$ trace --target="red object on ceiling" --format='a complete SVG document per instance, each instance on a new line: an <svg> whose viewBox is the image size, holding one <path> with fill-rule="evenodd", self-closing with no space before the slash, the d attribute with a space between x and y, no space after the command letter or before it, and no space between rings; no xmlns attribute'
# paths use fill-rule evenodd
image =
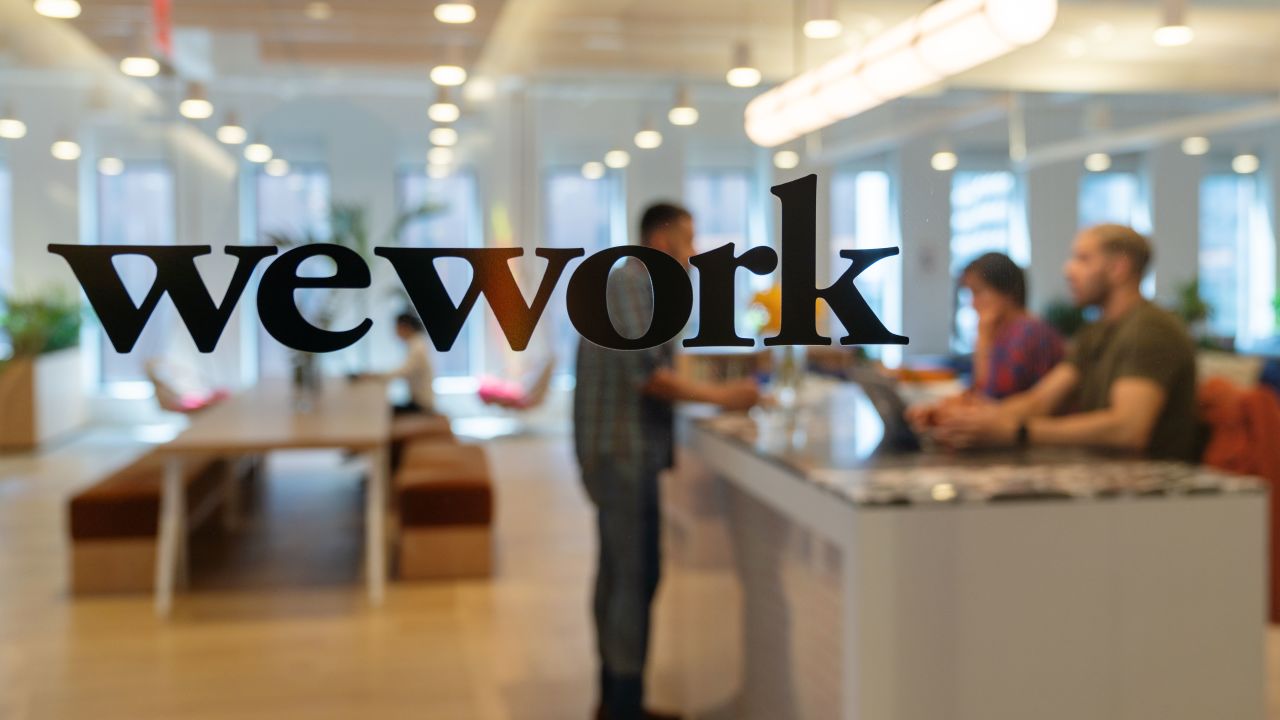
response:
<svg viewBox="0 0 1280 720"><path fill-rule="evenodd" d="M172 34L172 0L152 0L152 24L154 31L154 44L166 59L172 60L173 51Z"/></svg>

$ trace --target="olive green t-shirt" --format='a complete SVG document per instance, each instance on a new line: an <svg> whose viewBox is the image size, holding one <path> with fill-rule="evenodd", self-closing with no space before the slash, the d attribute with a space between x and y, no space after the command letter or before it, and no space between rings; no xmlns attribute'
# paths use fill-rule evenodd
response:
<svg viewBox="0 0 1280 720"><path fill-rule="evenodd" d="M1065 360L1077 368L1081 378L1070 409L1079 412L1097 411L1109 407L1111 386L1117 379L1129 377L1145 378L1155 382L1166 391L1166 401L1154 428L1148 448L1149 456L1198 462L1198 434L1195 407L1196 374L1194 345L1183 325L1176 317L1146 300L1115 320L1094 323L1079 332Z"/></svg>

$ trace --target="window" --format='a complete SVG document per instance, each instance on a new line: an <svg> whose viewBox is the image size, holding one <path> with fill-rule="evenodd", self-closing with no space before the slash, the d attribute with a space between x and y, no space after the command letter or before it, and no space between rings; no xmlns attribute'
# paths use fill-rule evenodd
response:
<svg viewBox="0 0 1280 720"><path fill-rule="evenodd" d="M611 246L614 209L619 203L621 187L615 175L611 173L598 180L588 180L576 169L559 169L550 172L546 185L545 241L547 246L561 248L584 248L588 255ZM562 281L557 286L536 332L550 332L549 344L556 357L558 367L569 373L574 371L578 336L568 317L565 302L565 289L567 282Z"/></svg>
<svg viewBox="0 0 1280 720"><path fill-rule="evenodd" d="M173 176L169 167L160 163L129 162L119 176L98 175L98 243L117 245L171 245L175 239L175 200ZM171 331L175 325L175 310L168 300L159 304L133 350L127 354L117 353L103 332L99 337L99 381L114 394L130 394L125 389L130 384L147 382L146 365L149 360L160 358L166 354ZM115 260L115 267L135 303L140 303L156 278L155 267L143 257L123 257Z"/></svg>
<svg viewBox="0 0 1280 720"><path fill-rule="evenodd" d="M1081 228L1104 223L1113 223L1130 226L1141 233L1150 234L1152 227L1150 213L1144 188L1137 173L1128 171L1112 171L1110 172L1088 173L1083 176L1080 187L1079 208L1079 224ZM1153 266L1142 284L1143 293L1148 297L1154 297L1156 279Z"/></svg>
<svg viewBox="0 0 1280 720"><path fill-rule="evenodd" d="M1275 328L1275 309L1272 304L1275 294L1274 253L1257 175L1242 175L1226 171L1212 173L1203 179L1201 187L1199 261L1199 293L1211 308L1207 326L1209 334L1215 337L1235 340L1240 347L1271 336Z"/></svg>
<svg viewBox="0 0 1280 720"><path fill-rule="evenodd" d="M879 170L839 171L832 180L831 225L831 265L833 282L849 262L839 257L840 250L891 247L898 245L890 176L887 172ZM901 326L901 259L895 256L876 263L857 277L856 284L872 309L891 330ZM869 354L891 361L889 355L900 356L901 349L894 346L874 346L865 348ZM844 333L833 316L833 335Z"/></svg>
<svg viewBox="0 0 1280 720"><path fill-rule="evenodd" d="M692 170L686 177L685 202L695 221L695 252L702 253L727 244L733 244L735 254L741 254L749 248L750 199L752 186L750 171L746 169ZM751 333L745 309L749 306L755 291L768 288L775 280L767 276L757 276L748 272L740 271L735 274L735 316L738 332L744 337L749 337ZM697 333L697 328L691 325L685 332L691 336ZM694 323L699 315L695 294Z"/></svg>
<svg viewBox="0 0 1280 720"><path fill-rule="evenodd" d="M977 257L989 252L1004 253L1025 267L1027 256L1024 243L1018 241L1019 209L1014 174L1007 171L959 171L953 174L951 198L951 277L957 279L965 266ZM962 290L956 301L952 345L956 352L971 352L977 336L977 316Z"/></svg>
<svg viewBox="0 0 1280 720"><path fill-rule="evenodd" d="M0 275L0 294L5 294L10 288L15 279L11 276L13 265L12 234L12 196L11 175L6 165L0 163L0 268L6 268Z"/></svg>
<svg viewBox="0 0 1280 720"><path fill-rule="evenodd" d="M328 173L324 168L312 165L293 165L287 175L279 177L268 175L259 168L256 177L256 214L258 242L268 244L273 236L282 236L294 241L327 240L329 235L330 187ZM287 377L291 374L290 350L274 340L258 322L258 370L261 377ZM300 290L296 294L304 315L315 318L316 308L308 306L308 299L321 297L322 290L316 291ZM300 270L311 268L310 263L305 263Z"/></svg>
<svg viewBox="0 0 1280 720"><path fill-rule="evenodd" d="M424 171L414 169L399 175L399 193L400 213L410 212L427 205L438 206L438 210L407 225L399 239L403 245L421 247L471 247L480 245L480 220L474 176L459 172L442 179L430 179ZM465 324L453 347L446 353L438 353L433 364L437 377L456 377L477 374L481 368L477 362L473 368L473 359L482 357L482 351L477 345L484 335L475 329L482 326L477 318ZM470 284L473 274L468 263L460 259L440 259L435 265L455 303L462 298ZM479 314L480 305L472 312Z"/></svg>

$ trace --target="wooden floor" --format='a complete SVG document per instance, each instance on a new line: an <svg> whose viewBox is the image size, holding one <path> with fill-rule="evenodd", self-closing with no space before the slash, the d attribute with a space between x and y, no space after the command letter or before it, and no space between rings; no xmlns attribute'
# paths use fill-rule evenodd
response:
<svg viewBox="0 0 1280 720"><path fill-rule="evenodd" d="M180 597L172 621L156 621L147 597L68 600L63 508L66 496L106 468L125 461L135 451L116 442L84 440L37 457L0 458L0 720L190 718L228 719L397 718L570 720L590 717L594 702L594 664L587 610L594 549L590 512L580 491L565 439L502 440L489 445L498 483L498 574L494 581L392 586L384 609L368 608L360 581L360 485L355 468L344 468L335 453L305 453L275 459L245 525L231 538L203 532L193 544L193 591ZM1269 635L1271 717L1280 720L1280 631ZM665 701L665 652L659 640L653 671L656 702Z"/></svg>

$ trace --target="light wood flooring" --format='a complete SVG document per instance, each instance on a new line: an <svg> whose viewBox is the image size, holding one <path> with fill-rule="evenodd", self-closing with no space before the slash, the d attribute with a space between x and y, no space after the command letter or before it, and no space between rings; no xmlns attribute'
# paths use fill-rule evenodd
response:
<svg viewBox="0 0 1280 720"><path fill-rule="evenodd" d="M148 596L70 600L67 595L64 501L70 493L137 451L114 440L88 437L38 456L0 458L0 720L135 720L157 718L244 720L380 718L438 718L442 720L573 720L592 717L595 675L588 607L594 548L592 517L577 482L567 441L562 438L510 439L489 444L498 489L498 572L493 581L392 585L384 608L367 607L360 578L360 486L355 468L344 468L334 453L306 453L276 457L241 530L229 538L214 527L194 540L192 589L179 598L172 621L157 621ZM1280 630L1269 634L1271 718L1280 720ZM664 649L659 641L653 668L655 702L668 701Z"/></svg>

